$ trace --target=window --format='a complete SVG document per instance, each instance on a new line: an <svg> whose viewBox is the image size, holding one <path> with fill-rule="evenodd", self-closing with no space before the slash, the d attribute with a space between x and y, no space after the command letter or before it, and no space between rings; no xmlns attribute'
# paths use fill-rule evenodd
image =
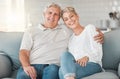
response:
<svg viewBox="0 0 120 79"><path fill-rule="evenodd" d="M1 0L0 5L0 11L1 9L0 15L1 19L0 17L0 31L24 31L25 27L26 22L25 24L25 19L24 4L24 0Z"/></svg>

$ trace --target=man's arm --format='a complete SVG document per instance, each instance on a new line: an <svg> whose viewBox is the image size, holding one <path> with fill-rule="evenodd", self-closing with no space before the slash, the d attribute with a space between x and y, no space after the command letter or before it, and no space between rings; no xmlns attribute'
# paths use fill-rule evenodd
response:
<svg viewBox="0 0 120 79"><path fill-rule="evenodd" d="M25 67L30 66L29 55L29 51L28 51L24 49L22 49L21 51L20 49L19 58L21 63L23 67Z"/></svg>
<svg viewBox="0 0 120 79"><path fill-rule="evenodd" d="M104 35L97 27L96 32L97 30L98 34L94 36L94 40L97 41L97 42L102 44L103 42L104 44Z"/></svg>
<svg viewBox="0 0 120 79"><path fill-rule="evenodd" d="M28 50L22 49L21 51L20 49L19 58L19 59L22 65L23 69L27 75L29 75L32 79L36 79L37 75L36 76L36 71L34 67L30 65L30 63L29 56L30 58L29 51Z"/></svg>

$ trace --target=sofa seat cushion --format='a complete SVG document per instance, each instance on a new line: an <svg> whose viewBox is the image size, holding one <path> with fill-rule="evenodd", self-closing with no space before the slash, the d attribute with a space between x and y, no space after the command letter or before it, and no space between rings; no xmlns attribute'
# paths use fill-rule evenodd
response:
<svg viewBox="0 0 120 79"><path fill-rule="evenodd" d="M84 79L118 79L120 78L116 75L118 74L114 72L116 71L111 72L113 71L109 72L111 71L108 72L108 71L104 72L97 73L93 75L87 77L81 78Z"/></svg>
<svg viewBox="0 0 120 79"><path fill-rule="evenodd" d="M18 70L14 70L11 75L11 78L16 78Z"/></svg>

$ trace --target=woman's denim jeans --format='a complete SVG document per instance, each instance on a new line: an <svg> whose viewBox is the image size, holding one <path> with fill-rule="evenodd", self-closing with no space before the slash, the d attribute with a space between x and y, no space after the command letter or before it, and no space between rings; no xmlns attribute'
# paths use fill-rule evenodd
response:
<svg viewBox="0 0 120 79"><path fill-rule="evenodd" d="M61 66L59 71L59 75L60 79L64 79L69 76L74 76L75 78L76 79L80 79L87 76L94 74L95 73L103 71L102 70L101 66L99 64L91 62L88 62L86 66L84 67L83 67L76 63L76 62L72 54L68 52L66 52L62 54L61 59Z"/></svg>
<svg viewBox="0 0 120 79"><path fill-rule="evenodd" d="M59 66L53 64L47 65L49 64L33 64L32 67L33 65L37 72L37 78L35 79L58 79L59 75L58 77ZM16 79L31 79L24 71L22 67L18 70L17 77Z"/></svg>

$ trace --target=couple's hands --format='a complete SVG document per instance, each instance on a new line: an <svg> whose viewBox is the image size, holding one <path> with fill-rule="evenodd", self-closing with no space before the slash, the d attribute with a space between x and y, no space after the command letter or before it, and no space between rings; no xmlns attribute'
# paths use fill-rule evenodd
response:
<svg viewBox="0 0 120 79"><path fill-rule="evenodd" d="M27 66L22 68L24 69L24 70L27 75L31 77L31 79L36 79L37 75L35 68L32 66Z"/></svg>
<svg viewBox="0 0 120 79"><path fill-rule="evenodd" d="M95 36L94 35L94 40L99 43L101 44L104 43L104 34L98 29L95 30L99 33Z"/></svg>
<svg viewBox="0 0 120 79"><path fill-rule="evenodd" d="M79 66L85 67L89 59L87 56L85 56L82 58L77 60L76 62L79 64L81 65Z"/></svg>

